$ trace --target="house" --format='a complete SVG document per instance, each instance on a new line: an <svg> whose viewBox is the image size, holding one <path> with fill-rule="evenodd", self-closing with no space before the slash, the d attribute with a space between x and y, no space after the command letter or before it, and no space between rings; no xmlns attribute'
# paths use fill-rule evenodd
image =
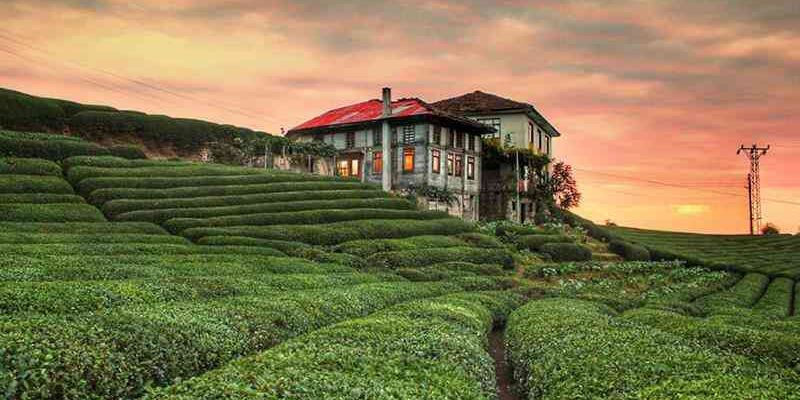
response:
<svg viewBox="0 0 800 400"><path fill-rule="evenodd" d="M437 188L453 195L455 199L448 204L425 198L428 207L447 210L452 214L467 219L478 219L481 184L481 137L493 134L493 128L471 119L444 112L417 98L407 98L391 101L391 89L384 87L381 100L376 99L331 110L299 125L286 133L287 137L302 141L318 141L331 144L338 150L334 162L335 174L359 179L365 182L380 183L385 191L405 191L411 188ZM323 169L311 166L319 171Z"/></svg>
<svg viewBox="0 0 800 400"><path fill-rule="evenodd" d="M535 153L554 157L554 139L561 136L558 130L540 114L532 104L524 103L481 91L470 93L436 102L431 104L436 108L446 112L473 119L494 128L494 132L484 137L495 138L501 145L530 150ZM480 203L482 216L488 219L510 219L522 222L530 220L536 213L535 207L529 199L519 197L519 206L517 201L518 196L511 195L506 188L507 182L515 180L515 165L490 165L486 163L482 172L482 187ZM519 175L523 177L531 177L530 171L520 171Z"/></svg>

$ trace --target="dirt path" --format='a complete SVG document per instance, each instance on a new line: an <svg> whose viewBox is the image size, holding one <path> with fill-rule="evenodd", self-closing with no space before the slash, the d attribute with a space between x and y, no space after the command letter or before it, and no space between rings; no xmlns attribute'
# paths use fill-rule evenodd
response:
<svg viewBox="0 0 800 400"><path fill-rule="evenodd" d="M494 360L495 366L497 390L499 400L522 400L516 394L514 390L514 382L510 366L508 364L505 356L504 329L501 327L494 329L489 336L489 348L491 356Z"/></svg>

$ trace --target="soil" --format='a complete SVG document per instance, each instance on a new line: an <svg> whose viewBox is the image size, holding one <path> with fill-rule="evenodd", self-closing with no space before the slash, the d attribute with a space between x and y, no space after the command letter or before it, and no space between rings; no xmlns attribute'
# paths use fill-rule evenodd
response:
<svg viewBox="0 0 800 400"><path fill-rule="evenodd" d="M523 400L515 393L514 380L511 368L506 359L504 337L504 330L501 326L493 330L489 336L489 348L491 356L494 360L498 399L501 400Z"/></svg>

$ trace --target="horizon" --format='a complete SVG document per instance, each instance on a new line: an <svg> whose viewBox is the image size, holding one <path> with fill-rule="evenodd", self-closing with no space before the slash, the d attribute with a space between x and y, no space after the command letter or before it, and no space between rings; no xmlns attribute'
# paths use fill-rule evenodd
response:
<svg viewBox="0 0 800 400"><path fill-rule="evenodd" d="M166 5L156 1L86 0L28 1L10 0L0 13L8 23L0 30L0 86L30 94L236 125L275 134L335 108L376 98L383 86L393 87L394 98L418 97L430 103L477 90L533 104L563 135L554 140L555 157L573 166L583 200L576 213L600 223L608 218L621 226L685 232L741 234L747 231L746 158L735 154L740 145L772 145L771 152L762 158L763 221L777 224L784 233L796 233L800 224L800 170L800 138L794 131L800 122L795 106L800 103L800 4L790 1L763 3L742 0L723 4L576 1L502 2L415 1L390 7L378 2L352 2L325 7L326 3L243 0L226 4L205 0L186 0Z"/></svg>

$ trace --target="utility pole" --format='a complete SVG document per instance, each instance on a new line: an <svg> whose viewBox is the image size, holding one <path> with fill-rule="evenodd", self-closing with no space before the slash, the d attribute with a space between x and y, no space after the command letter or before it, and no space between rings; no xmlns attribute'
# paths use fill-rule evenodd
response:
<svg viewBox="0 0 800 400"><path fill-rule="evenodd" d="M759 147L754 143L750 148L743 145L737 150L737 155L744 153L750 161L750 172L748 176L749 212L750 234L753 235L760 231L762 216L760 188L760 168L759 164L761 156L766 155L770 148L769 144L765 147Z"/></svg>

